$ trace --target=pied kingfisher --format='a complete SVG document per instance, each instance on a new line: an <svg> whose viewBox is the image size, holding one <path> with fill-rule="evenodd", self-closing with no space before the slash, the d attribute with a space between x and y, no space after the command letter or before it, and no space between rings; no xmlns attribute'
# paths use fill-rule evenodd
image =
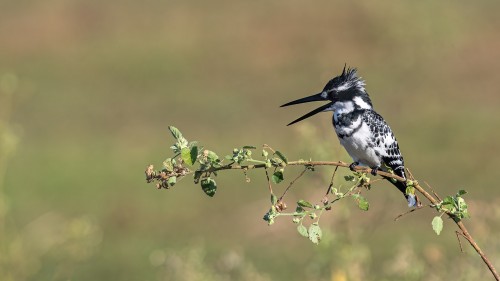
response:
<svg viewBox="0 0 500 281"><path fill-rule="evenodd" d="M356 74L358 70L344 67L342 74L330 80L320 93L293 101L285 104L280 107L315 101L331 101L288 124L291 125L321 112L328 111L333 111L333 125L340 142L354 161L349 167L353 172L356 165L370 166L372 175L376 175L377 170L387 171L391 169L395 174L406 179L404 161L397 141L392 131L381 115L374 111L370 98L364 87L366 83ZM406 195L406 183L397 181L392 183L405 195L410 207L417 205L417 200L414 195Z"/></svg>

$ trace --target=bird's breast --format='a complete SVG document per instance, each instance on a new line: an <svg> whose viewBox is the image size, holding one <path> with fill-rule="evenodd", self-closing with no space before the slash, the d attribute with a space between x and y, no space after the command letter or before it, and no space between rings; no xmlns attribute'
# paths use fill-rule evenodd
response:
<svg viewBox="0 0 500 281"><path fill-rule="evenodd" d="M371 132L369 126L359 118L359 121L352 123L352 126L342 127L344 126L334 126L341 144L346 150L353 160L370 167L380 166L380 155L374 146L371 140L372 140Z"/></svg>
<svg viewBox="0 0 500 281"><path fill-rule="evenodd" d="M362 120L361 115L357 114L339 114L335 111L333 119L333 123L336 132L340 139L341 138L351 136L361 128L363 124Z"/></svg>

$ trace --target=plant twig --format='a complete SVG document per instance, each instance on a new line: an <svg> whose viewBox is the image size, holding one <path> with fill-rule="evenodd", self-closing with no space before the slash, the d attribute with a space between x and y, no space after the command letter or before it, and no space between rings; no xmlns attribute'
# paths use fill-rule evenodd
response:
<svg viewBox="0 0 500 281"><path fill-rule="evenodd" d="M421 209L424 209L422 208L415 208L411 209L405 212L400 214L396 217L395 216L394 221L396 221L400 219L402 217L406 215Z"/></svg>
<svg viewBox="0 0 500 281"><path fill-rule="evenodd" d="M338 166L336 166L332 175L331 180L329 186L325 195L326 198L331 191L333 186L333 184L334 178L336 173L338 169Z"/></svg>
<svg viewBox="0 0 500 281"><path fill-rule="evenodd" d="M464 236L463 235L463 234L458 231L455 231L457 238L460 248L460 249L462 253L464 252L463 249L462 244L460 239L460 235Z"/></svg>
<svg viewBox="0 0 500 281"><path fill-rule="evenodd" d="M270 194L273 194L272 186L268 172L267 167L265 170L266 177L268 182L268 186Z"/></svg>
<svg viewBox="0 0 500 281"><path fill-rule="evenodd" d="M439 196L429 184L425 181L424 182L427 186L433 193L439 201L443 201L442 200Z"/></svg>
<svg viewBox="0 0 500 281"><path fill-rule="evenodd" d="M497 272L493 265L482 250L477 244L473 238L469 233L462 221L457 221L453 215L448 212L446 212L449 217L453 219L453 220L461 231L461 235L467 240L474 249L480 256L489 269L493 276L494 276L495 280L499 281L500 277ZM425 197L434 205L438 204L440 202L426 191L425 191L418 183L414 185L415 189L421 193Z"/></svg>
<svg viewBox="0 0 500 281"><path fill-rule="evenodd" d="M283 193L279 199L281 201L288 191L299 178L301 178L308 169L306 167L295 179L290 182L288 186Z"/></svg>
<svg viewBox="0 0 500 281"><path fill-rule="evenodd" d="M445 211L445 212L456 224L460 230L462 235L469 243L479 255L487 266L494 277L496 281L500 281L500 277L495 268L488 258L469 233L462 221L457 219L452 213ZM287 166L304 166L308 167L321 166L333 166L349 168L349 164L341 161L308 161L300 160L298 161L288 161ZM205 171L211 173L223 170L233 170L266 168L266 164L246 165L239 165L232 163L234 164L226 165L221 167L213 168L213 167ZM429 193L416 181L414 181L413 187L433 205L437 205L442 201L438 199L437 194L433 196ZM168 179L168 176L164 174L159 174L149 173L146 171L146 180L149 182L155 179L160 180ZM392 178L402 182L407 180L394 174L382 171L377 171L378 175L388 178ZM353 169L358 172L368 173L372 170L367 167L357 166ZM183 176L192 174L196 171L184 171L182 175L178 176ZM265 147L273 151L268 145ZM409 175L412 179L413 177L410 171Z"/></svg>

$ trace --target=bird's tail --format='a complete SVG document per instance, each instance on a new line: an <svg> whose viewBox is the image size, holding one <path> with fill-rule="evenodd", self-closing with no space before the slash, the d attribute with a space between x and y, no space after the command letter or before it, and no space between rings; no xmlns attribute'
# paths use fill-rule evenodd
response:
<svg viewBox="0 0 500 281"><path fill-rule="evenodd" d="M402 192L405 197L407 197L406 193L406 189L407 187L405 183L400 181L396 181L396 180L391 178L387 178L387 180L388 180Z"/></svg>
<svg viewBox="0 0 500 281"><path fill-rule="evenodd" d="M406 191L407 187L405 182L397 181L395 179L389 178L385 178L389 181L400 190L405 197L408 203L408 207L413 207L417 206L417 200L414 194L407 194ZM404 168L403 166L399 166L393 170L394 174L398 175L398 176L406 179Z"/></svg>

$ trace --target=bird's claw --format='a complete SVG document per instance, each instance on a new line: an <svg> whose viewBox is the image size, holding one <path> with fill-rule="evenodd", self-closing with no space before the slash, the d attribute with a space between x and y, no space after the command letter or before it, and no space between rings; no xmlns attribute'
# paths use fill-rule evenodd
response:
<svg viewBox="0 0 500 281"><path fill-rule="evenodd" d="M356 171L355 168L359 163L358 162L354 162L349 165L349 169L354 172Z"/></svg>

